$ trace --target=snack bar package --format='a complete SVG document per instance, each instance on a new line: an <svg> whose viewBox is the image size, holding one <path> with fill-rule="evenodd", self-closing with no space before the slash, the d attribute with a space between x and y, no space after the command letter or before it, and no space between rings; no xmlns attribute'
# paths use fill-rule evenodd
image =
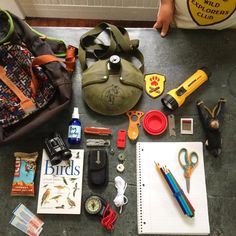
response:
<svg viewBox="0 0 236 236"><path fill-rule="evenodd" d="M15 170L11 194L13 196L34 196L34 179L36 168L36 161L38 157L38 153L37 152L31 153L15 152L14 154L15 158Z"/></svg>

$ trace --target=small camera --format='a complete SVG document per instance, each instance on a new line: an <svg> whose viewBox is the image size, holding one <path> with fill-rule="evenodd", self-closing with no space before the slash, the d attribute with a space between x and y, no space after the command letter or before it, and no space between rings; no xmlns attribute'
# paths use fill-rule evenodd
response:
<svg viewBox="0 0 236 236"><path fill-rule="evenodd" d="M53 133L51 136L45 139L46 151L48 155L52 165L56 165L60 163L62 160L66 160L65 161L70 159L72 155L71 152L64 141L63 140L59 133Z"/></svg>

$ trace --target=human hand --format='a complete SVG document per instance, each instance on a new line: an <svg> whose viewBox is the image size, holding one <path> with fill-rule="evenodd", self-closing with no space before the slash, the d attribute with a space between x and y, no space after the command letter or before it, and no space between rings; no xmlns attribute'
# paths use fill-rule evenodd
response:
<svg viewBox="0 0 236 236"><path fill-rule="evenodd" d="M172 21L174 13L174 1L172 0L162 0L160 6L159 12L158 12L156 21L153 27L153 28L160 29L161 29L161 34L160 32L161 37L165 37L167 35L169 28L169 26Z"/></svg>

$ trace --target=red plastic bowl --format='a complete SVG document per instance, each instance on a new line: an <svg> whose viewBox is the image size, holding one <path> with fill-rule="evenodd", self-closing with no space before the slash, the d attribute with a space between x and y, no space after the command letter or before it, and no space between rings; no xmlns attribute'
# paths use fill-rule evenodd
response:
<svg viewBox="0 0 236 236"><path fill-rule="evenodd" d="M166 130L167 126L167 118L165 115L165 114L158 110L152 110L148 112L147 112L144 117L142 123L143 123L143 127L145 130L147 132L152 135L159 135L163 133Z"/></svg>

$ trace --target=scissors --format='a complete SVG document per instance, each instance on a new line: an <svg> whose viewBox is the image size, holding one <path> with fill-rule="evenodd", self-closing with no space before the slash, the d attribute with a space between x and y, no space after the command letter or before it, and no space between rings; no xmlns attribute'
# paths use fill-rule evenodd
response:
<svg viewBox="0 0 236 236"><path fill-rule="evenodd" d="M178 158L180 166L184 169L184 176L186 180L186 185L188 193L190 192L190 177L193 171L196 167L198 163L198 156L196 152L192 152L188 153L188 150L185 148L183 148L179 151Z"/></svg>

